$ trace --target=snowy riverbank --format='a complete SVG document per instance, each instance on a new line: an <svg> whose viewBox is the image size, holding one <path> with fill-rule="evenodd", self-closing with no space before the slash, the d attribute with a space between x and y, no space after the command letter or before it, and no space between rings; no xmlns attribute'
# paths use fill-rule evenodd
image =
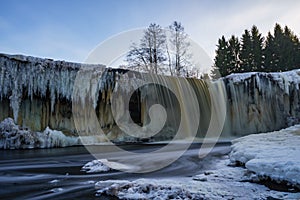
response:
<svg viewBox="0 0 300 200"><path fill-rule="evenodd" d="M121 199L166 199L176 197L180 199L273 199L300 199L300 193L295 192L299 190L300 178L300 124L292 127L278 131L268 133L256 134L233 140L232 150L229 156L224 156L216 163L215 170L208 170L201 174L195 175L191 177L155 179L119 180L110 180L100 181L95 184L97 191L96 196L104 195L115 196ZM98 162L94 161L94 168L92 162L88 163L88 172L96 172L107 171L107 168ZM268 181L278 185L278 187L282 186L282 191L277 191L256 183Z"/></svg>
<svg viewBox="0 0 300 200"><path fill-rule="evenodd" d="M233 140L232 150L230 154L230 161L235 164L240 164L246 167L250 171L256 173L252 178L253 180L257 179L262 180L269 179L278 182L286 182L300 189L300 125L296 125L285 129L269 133L259 134L254 134Z"/></svg>

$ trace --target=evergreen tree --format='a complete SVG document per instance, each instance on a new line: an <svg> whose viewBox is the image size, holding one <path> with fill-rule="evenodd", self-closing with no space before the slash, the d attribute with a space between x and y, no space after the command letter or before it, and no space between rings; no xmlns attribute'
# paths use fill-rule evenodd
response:
<svg viewBox="0 0 300 200"><path fill-rule="evenodd" d="M240 68L239 70L240 64L239 56L240 50L240 44L238 38L233 35L232 35L228 42L228 52L227 50L228 65L227 70L228 74L239 72L240 72Z"/></svg>
<svg viewBox="0 0 300 200"><path fill-rule="evenodd" d="M251 44L252 50L251 57L252 55L251 71L263 71L263 44L264 40L261 34L256 26L253 26L251 30Z"/></svg>
<svg viewBox="0 0 300 200"><path fill-rule="evenodd" d="M284 43L284 36L283 31L280 25L278 24L276 24L274 30L274 38L269 32L267 39L265 47L265 65L267 69L267 71L271 71L278 72L282 71L283 68L285 64L283 62L282 55L283 57L282 50Z"/></svg>
<svg viewBox="0 0 300 200"><path fill-rule="evenodd" d="M241 66L240 71L242 72L259 71L263 71L263 38L261 34L258 30L256 26L253 26L251 30L251 35L248 30L245 30L245 32L242 36L241 53L240 52Z"/></svg>
<svg viewBox="0 0 300 200"><path fill-rule="evenodd" d="M284 70L289 70L298 68L299 64L297 60L297 59L299 55L299 48L298 50L299 44L299 40L295 34L286 26L285 25L284 32L284 41L282 52L283 54L282 59L285 64Z"/></svg>
<svg viewBox="0 0 300 200"><path fill-rule="evenodd" d="M216 52L216 56L214 60L214 64L211 76L215 79L219 78L219 76L223 77L228 75L227 67L229 67L228 59L227 55L228 47L228 43L223 35L218 41L217 49Z"/></svg>
<svg viewBox="0 0 300 200"><path fill-rule="evenodd" d="M252 47L251 36L248 30L245 30L244 34L242 36L241 40L241 44L240 61L241 59L240 67L240 71L243 72L250 72L251 70L252 63L253 59L252 51L253 51Z"/></svg>
<svg viewBox="0 0 300 200"><path fill-rule="evenodd" d="M275 56L274 48L275 44L274 43L274 38L273 36L269 31L265 42L265 47L263 51L264 59L264 71L269 72L271 72L274 68L275 65L274 62L275 59L274 59L276 55Z"/></svg>
<svg viewBox="0 0 300 200"><path fill-rule="evenodd" d="M265 41L264 39L256 26L252 26L251 31L245 30L245 31L241 38L241 45L238 39L234 36L231 37L228 42L225 40L224 36L218 41L215 62L212 72L212 77L219 71L221 76L225 76L231 73L256 71L275 72L285 71L293 69L300 68L300 44L299 39L286 25L283 30L279 24L275 24L273 36L269 31Z"/></svg>
<svg viewBox="0 0 300 200"><path fill-rule="evenodd" d="M276 23L274 30L274 37L269 32L266 42L264 51L265 59L265 65L268 69L268 71L275 71L277 72L291 70L299 67L299 63L298 61L300 53L299 48L299 40L295 34L286 26L282 29L280 25Z"/></svg>

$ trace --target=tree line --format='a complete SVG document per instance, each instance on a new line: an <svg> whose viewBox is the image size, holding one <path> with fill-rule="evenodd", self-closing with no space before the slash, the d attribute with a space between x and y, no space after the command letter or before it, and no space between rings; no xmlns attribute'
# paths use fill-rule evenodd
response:
<svg viewBox="0 0 300 200"><path fill-rule="evenodd" d="M159 25L155 23L151 23L145 30L143 35L139 43L133 43L131 46L129 51L126 56L125 60L127 63L126 69L127 68L143 72L147 72L157 74L161 74L174 76L197 77L199 72L195 70L191 61L192 54L189 51L190 44L188 40L188 36L185 31L183 26L179 21L174 21L169 27L163 28Z"/></svg>
<svg viewBox="0 0 300 200"><path fill-rule="evenodd" d="M237 73L257 71L266 72L280 72L300 68L300 45L299 38L286 25L283 29L279 24L275 24L274 33L268 32L267 36L264 38L255 25L252 26L251 30L245 30L240 39L233 35L227 40L223 35L218 41L216 55L214 61L214 65L210 75L214 78L223 77L233 73Z"/></svg>

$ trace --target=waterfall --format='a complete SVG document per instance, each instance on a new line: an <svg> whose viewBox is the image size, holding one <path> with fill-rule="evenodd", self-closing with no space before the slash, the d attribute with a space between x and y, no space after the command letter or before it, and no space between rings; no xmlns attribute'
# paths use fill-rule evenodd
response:
<svg viewBox="0 0 300 200"><path fill-rule="evenodd" d="M299 106L299 70L279 73L264 73L254 72L242 74L234 74L215 81L165 76L135 72L122 69L111 69L101 65L89 65L17 55L0 54L0 122L8 117L13 118L16 124L34 131L42 131L47 127L61 131L66 135L98 136L100 141L111 140L117 142L156 141L199 137L203 139L206 135L212 138L238 136L254 133L264 132L277 130L299 122L300 117Z"/></svg>

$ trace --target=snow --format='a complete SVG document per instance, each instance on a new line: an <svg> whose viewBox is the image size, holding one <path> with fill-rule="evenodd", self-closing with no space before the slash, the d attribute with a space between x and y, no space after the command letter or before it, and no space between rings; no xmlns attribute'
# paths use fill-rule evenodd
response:
<svg viewBox="0 0 300 200"><path fill-rule="evenodd" d="M254 172L257 176L252 178L258 178L263 180L269 177L270 178L275 181L280 182L286 181L290 184L300 188L300 124L286 129L269 133L255 134L233 140L232 150L230 154L230 159L233 164L238 162L244 165L249 171Z"/></svg>
<svg viewBox="0 0 300 200"><path fill-rule="evenodd" d="M135 181L118 180L120 181L112 180L104 181L100 181L95 184L96 189L100 189L96 192L100 195L104 193L107 195L116 196L120 199L176 199L174 198L181 199L201 199L203 198L200 194L192 192L182 187L181 183L175 183L170 180L159 181L151 179L139 179Z"/></svg>
<svg viewBox="0 0 300 200"><path fill-rule="evenodd" d="M34 132L28 129L20 127L14 123L14 120L10 118L7 118L0 123L0 149L23 149L40 148L63 147L76 145L80 145L80 141L78 137L72 137L66 136L60 131L52 130L48 127L42 132Z"/></svg>
<svg viewBox="0 0 300 200"><path fill-rule="evenodd" d="M258 181L270 179L280 184L286 184L290 187L299 188L300 182L300 125L296 125L285 129L268 133L255 134L233 140L232 149L231 153L220 158L214 164L214 170L207 170L200 174L195 175L191 177L163 178L151 178L131 180L105 180L99 181L94 185L97 190L96 195L100 197L103 195L116 197L120 199L214 199L296 199L300 199L300 194L291 190L288 192L272 190L263 185L255 183ZM246 166L237 165L242 163Z"/></svg>
<svg viewBox="0 0 300 200"><path fill-rule="evenodd" d="M255 76L256 82L258 86L259 90L261 87L260 83L261 77L265 77L274 81L276 81L280 88L287 94L289 94L289 87L291 84L295 84L297 88L298 89L299 89L300 79L300 69L295 69L297 70L293 70L284 72L270 72L272 73L258 72L238 73L234 73L230 75L226 76L226 79L236 84L242 82L246 84L248 80Z"/></svg>
<svg viewBox="0 0 300 200"><path fill-rule="evenodd" d="M89 173L106 172L112 170L111 168L101 162L101 160L95 160L91 161L87 163L82 167L82 171L84 171L88 173Z"/></svg>
<svg viewBox="0 0 300 200"><path fill-rule="evenodd" d="M99 181L94 185L97 191L96 194L101 200L102 195L117 197L119 199L210 199L214 200L223 199L273 199L271 198L280 199L300 199L300 194L297 193L282 192L271 190L265 186L249 182L251 175L247 169L240 167L235 167L229 166L230 161L228 156L224 156L221 160L216 163L216 170L212 170L206 171L202 174L196 175L192 177L172 178L161 178L155 179L151 178L132 180L111 180Z"/></svg>

